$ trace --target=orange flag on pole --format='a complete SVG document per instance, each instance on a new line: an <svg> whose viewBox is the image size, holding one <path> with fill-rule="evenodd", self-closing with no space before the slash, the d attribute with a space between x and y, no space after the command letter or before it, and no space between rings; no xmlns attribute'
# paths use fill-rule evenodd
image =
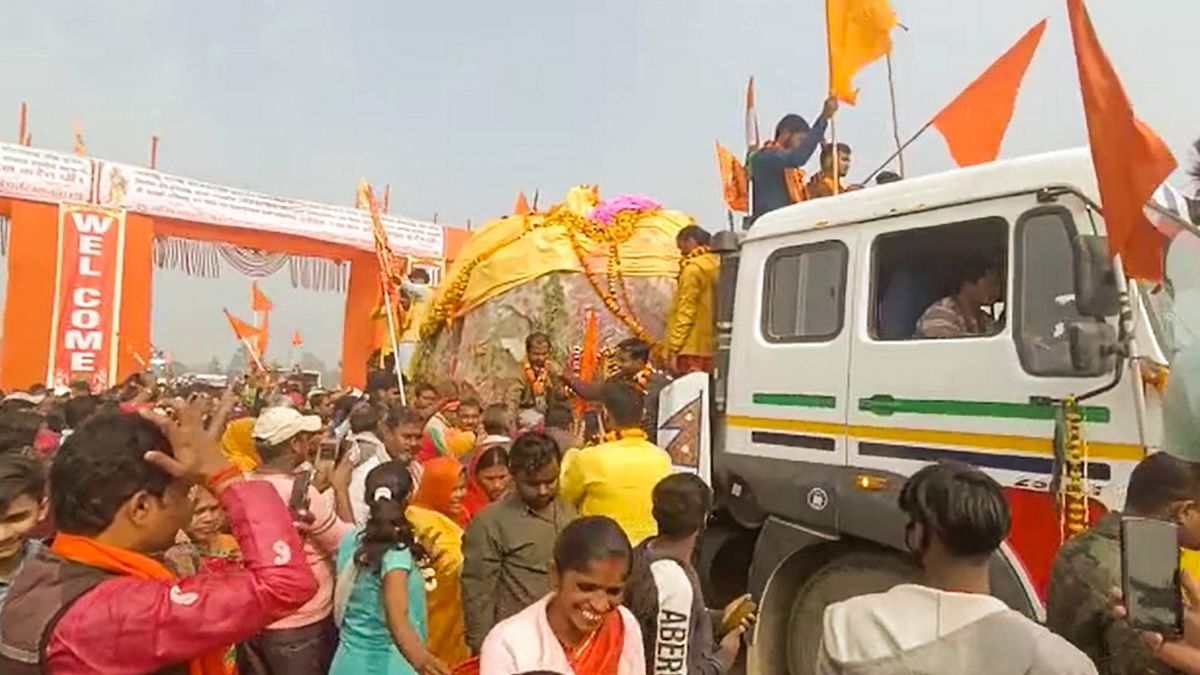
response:
<svg viewBox="0 0 1200 675"><path fill-rule="evenodd" d="M1177 165L1166 145L1150 128L1137 118L1118 78L1099 41L1082 0L1067 0L1069 14L1093 163L1099 188L1110 253L1121 256L1124 270L1128 276L1149 281L1161 281L1164 272L1163 235L1154 228L1145 214L1144 206Z"/></svg>
<svg viewBox="0 0 1200 675"><path fill-rule="evenodd" d="M258 337L261 329L234 316L228 309L222 309L225 315L233 332L238 340L250 340Z"/></svg>
<svg viewBox="0 0 1200 675"><path fill-rule="evenodd" d="M303 342L302 335L298 329L294 331L292 338L292 347L299 348L303 347Z"/></svg>
<svg viewBox="0 0 1200 675"><path fill-rule="evenodd" d="M81 122L77 120L74 124L74 155L83 156L87 154L87 149L84 142Z"/></svg>
<svg viewBox="0 0 1200 675"><path fill-rule="evenodd" d="M716 150L723 192L723 198L725 203L730 210L743 213L749 211L748 181L746 169L738 159L726 148L720 142L716 142Z"/></svg>
<svg viewBox="0 0 1200 675"><path fill-rule="evenodd" d="M522 189L518 194L513 209L513 215L528 215L532 212L526 196Z"/></svg>
<svg viewBox="0 0 1200 675"><path fill-rule="evenodd" d="M887 0L826 0L827 35L830 81L830 93L840 101L853 105L857 98L857 92L852 80L862 68L889 53L892 48L890 32L898 23L897 16Z"/></svg>
<svg viewBox="0 0 1200 675"><path fill-rule="evenodd" d="M1032 28L1013 46L934 117L932 123L945 139L952 157L960 167L994 161L999 153L1002 142L1011 121L1019 88L1045 31L1047 20L1043 20Z"/></svg>
<svg viewBox="0 0 1200 675"><path fill-rule="evenodd" d="M273 308L273 302L261 291L256 282L252 282L252 311L257 312L270 312Z"/></svg>

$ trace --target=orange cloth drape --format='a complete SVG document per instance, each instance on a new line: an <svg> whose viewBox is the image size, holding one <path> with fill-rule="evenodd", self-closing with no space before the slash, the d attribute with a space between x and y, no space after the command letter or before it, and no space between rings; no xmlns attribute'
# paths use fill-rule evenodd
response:
<svg viewBox="0 0 1200 675"><path fill-rule="evenodd" d="M1144 206L1177 165L1166 145L1148 126L1135 116L1130 102L1096 35L1083 0L1068 0L1068 7L1093 162L1099 188L1110 253L1121 256L1125 274L1156 283L1164 274L1163 235L1156 230L1145 214Z"/></svg>
<svg viewBox="0 0 1200 675"><path fill-rule="evenodd" d="M933 118L933 124L944 137L953 158L960 167L995 161L1012 117L1020 85L1044 34L1047 21L1043 20L1032 28L1015 44Z"/></svg>
<svg viewBox="0 0 1200 675"><path fill-rule="evenodd" d="M5 390L28 387L33 384L46 382L51 337L50 333L54 300L58 231L58 205L14 201L11 208L9 251L7 258L8 280L4 320L3 358L0 367L0 380Z"/></svg>

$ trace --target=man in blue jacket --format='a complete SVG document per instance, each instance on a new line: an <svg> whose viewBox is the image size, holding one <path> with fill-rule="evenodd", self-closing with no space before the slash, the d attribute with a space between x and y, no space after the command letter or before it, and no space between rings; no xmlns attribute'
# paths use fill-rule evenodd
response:
<svg viewBox="0 0 1200 675"><path fill-rule="evenodd" d="M767 143L750 157L749 166L753 198L752 221L768 212L804 200L804 177L802 168L810 159L823 140L826 127L838 107L836 99L830 98L825 103L822 113L811 127L801 115L789 114L782 118L777 126L774 140Z"/></svg>

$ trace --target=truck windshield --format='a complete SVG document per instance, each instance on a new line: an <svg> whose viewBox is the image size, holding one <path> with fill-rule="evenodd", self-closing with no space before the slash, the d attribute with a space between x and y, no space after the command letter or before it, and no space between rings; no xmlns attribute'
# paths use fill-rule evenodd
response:
<svg viewBox="0 0 1200 675"><path fill-rule="evenodd" d="M1156 291L1153 285L1143 284L1142 288L1149 299L1150 315L1161 345L1167 357L1172 360L1181 350L1200 343L1200 237L1186 230L1178 233L1168 245L1166 261L1166 282Z"/></svg>

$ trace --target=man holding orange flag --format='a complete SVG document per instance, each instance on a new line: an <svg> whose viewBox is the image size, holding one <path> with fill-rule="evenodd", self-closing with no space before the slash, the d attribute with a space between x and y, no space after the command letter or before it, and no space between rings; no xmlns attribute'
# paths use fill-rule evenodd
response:
<svg viewBox="0 0 1200 675"><path fill-rule="evenodd" d="M803 169L821 143L828 123L839 106L834 98L829 98L825 103L822 113L811 127L802 116L794 114L787 115L777 124L775 137L751 156L749 169L753 188L752 222L765 213L802 201L806 198L805 194Z"/></svg>

